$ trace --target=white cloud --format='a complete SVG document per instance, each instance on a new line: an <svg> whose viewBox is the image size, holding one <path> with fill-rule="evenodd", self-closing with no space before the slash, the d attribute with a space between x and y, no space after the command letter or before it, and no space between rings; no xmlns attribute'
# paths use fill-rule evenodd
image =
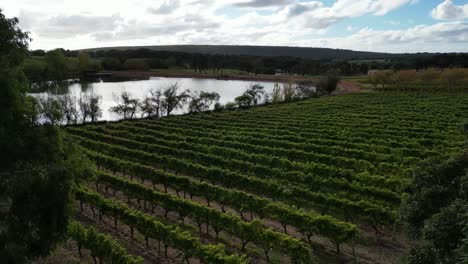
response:
<svg viewBox="0 0 468 264"><path fill-rule="evenodd" d="M409 4L413 5L418 3L420 1L416 0L390 0L392 1L386 0L376 0L378 1L373 1L370 6L371 10L373 10L374 14L377 15L384 15L404 5Z"/></svg>
<svg viewBox="0 0 468 264"><path fill-rule="evenodd" d="M455 5L454 4L451 0L445 0L435 8L431 11L431 14L434 19L441 20L461 20L468 19L468 4L463 5L459 6Z"/></svg>
<svg viewBox="0 0 468 264"><path fill-rule="evenodd" d="M241 1L233 4L236 5L234 6L241 7L255 8L274 7L283 6L295 2L292 0L247 0L245 1Z"/></svg>
<svg viewBox="0 0 468 264"><path fill-rule="evenodd" d="M172 13L177 9L178 9L180 5L180 1L178 0L167 0L163 2L159 7L155 8L152 7L148 8L148 12L154 14L168 14Z"/></svg>
<svg viewBox="0 0 468 264"><path fill-rule="evenodd" d="M362 16L370 14L378 16L384 15L404 5L418 3L414 0L394 0L390 1L386 0L362 0L358 1L354 0L337 0L332 6L325 6L320 2L315 1L302 3L297 5L303 5L302 9L298 8L301 12L300 21L294 21L305 27L313 29L323 29L343 20Z"/></svg>
<svg viewBox="0 0 468 264"><path fill-rule="evenodd" d="M67 38L79 35L84 35L99 31L104 32L113 30L124 20L120 15L116 14L109 16L103 16L83 15L79 14L75 15L60 15L48 17L41 13L22 11L19 16L20 21L20 25L31 31L40 37L49 38Z"/></svg>
<svg viewBox="0 0 468 264"><path fill-rule="evenodd" d="M363 29L350 26L345 21L368 15L383 16L403 6L417 4L416 0L336 0L331 3L320 0L305 1L301 0L225 0L221 1L203 0L115 0L111 3L107 1L85 0L4 0L6 12L7 16L19 16L20 24L23 28L32 32L33 41L30 47L49 49L59 47L71 49L97 47L97 46L181 44L222 44L312 46L398 52L415 50L438 51L444 49L468 51L461 41L466 41L466 23L438 23L434 25L417 26L417 21L407 30L373 30L372 25ZM342 37L324 37L330 27L340 22L343 24L340 34L349 35ZM402 18L401 25L410 23L408 18ZM381 21L396 24L385 17Z"/></svg>
<svg viewBox="0 0 468 264"><path fill-rule="evenodd" d="M434 52L438 51L443 52L461 52L463 45L458 45L468 42L468 22L460 22L444 22L431 25L421 25L404 30L375 30L368 28L364 28L349 36L337 38L328 38L316 39L302 42L302 45L309 46L316 46L337 48L354 49L357 47L361 50L402 53L405 52Z"/></svg>

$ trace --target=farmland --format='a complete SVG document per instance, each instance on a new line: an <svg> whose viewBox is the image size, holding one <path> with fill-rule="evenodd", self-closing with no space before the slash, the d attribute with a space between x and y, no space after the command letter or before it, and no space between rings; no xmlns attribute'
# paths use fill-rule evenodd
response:
<svg viewBox="0 0 468 264"><path fill-rule="evenodd" d="M97 167L96 173L83 181L76 191L77 219L87 225L93 225L103 233L110 233L136 255L141 255L147 263L155 262L226 263L334 263L356 261L360 263L397 263L408 246L396 223L404 189L422 162L429 159L444 160L461 151L466 139L463 131L468 113L468 94L359 93L342 96L303 100L298 102L271 105L242 110L202 113L170 117L66 127L67 137L74 139ZM107 258L105 251L97 256Z"/></svg>

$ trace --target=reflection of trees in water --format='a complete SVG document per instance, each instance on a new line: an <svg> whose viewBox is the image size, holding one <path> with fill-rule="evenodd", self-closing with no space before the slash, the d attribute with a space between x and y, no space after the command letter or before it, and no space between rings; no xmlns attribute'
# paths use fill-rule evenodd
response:
<svg viewBox="0 0 468 264"><path fill-rule="evenodd" d="M50 81L36 82L31 84L30 88L30 92L33 93L46 93L61 95L68 94L70 85L78 82L78 80L72 79L68 80L60 81Z"/></svg>
<svg viewBox="0 0 468 264"><path fill-rule="evenodd" d="M81 92L84 93L92 92L93 84L97 82L121 82L143 80L149 80L149 77L141 78L114 77L108 77L110 78L94 79L72 79L60 81L45 81L35 82L30 84L30 93L48 93L52 94L63 95L69 93L70 91L69 89L72 84L80 84Z"/></svg>
<svg viewBox="0 0 468 264"><path fill-rule="evenodd" d="M88 82L80 82L81 89L82 90L80 91L84 93L92 91L92 87L93 87L92 83Z"/></svg>

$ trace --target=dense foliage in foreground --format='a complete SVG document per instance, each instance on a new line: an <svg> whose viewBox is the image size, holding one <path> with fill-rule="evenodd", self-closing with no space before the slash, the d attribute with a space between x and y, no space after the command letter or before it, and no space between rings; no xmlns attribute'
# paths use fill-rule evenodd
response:
<svg viewBox="0 0 468 264"><path fill-rule="evenodd" d="M85 161L70 142L64 139L60 129L52 125L40 125L39 116L36 110L37 101L27 95L28 89L27 79L21 69L27 53L29 39L28 34L17 27L18 22L16 18L9 19L5 17L0 8L0 263L23 263L40 256L47 256L58 242L65 238L70 211L71 192L73 180L77 176L89 173Z"/></svg>
<svg viewBox="0 0 468 264"><path fill-rule="evenodd" d="M275 252L281 252L293 262L307 262L314 261L309 252L314 246L314 237L322 237L334 244L338 253L342 244L351 245L353 249L361 233L367 232L359 227L370 225L379 234L396 223L403 191L411 181L415 170L427 160L435 161L446 160L461 153L465 139L462 132L466 124L468 94L431 94L363 93L337 97L330 97L242 110L169 117L155 120L129 121L67 128L68 134L82 145L89 157L95 161L101 171L89 180L95 191L103 193L109 189L127 198L126 203L136 200L146 212L153 212L156 207L162 207L166 221L169 211L179 216L167 223L168 227L181 224L196 227L188 230L194 237L202 235L202 226L206 226L207 234L217 239L220 234L238 238L239 245L226 244L228 250L253 256L259 253L244 250L250 244L260 248L267 259ZM80 191L79 201L91 204L101 212L118 218L111 202L94 198L92 191ZM189 245L178 247L185 259L198 256ZM147 236L150 231L135 220L134 227ZM275 228L271 221L279 223L282 229ZM161 240L171 247L172 240ZM118 220L131 225L127 218Z"/></svg>

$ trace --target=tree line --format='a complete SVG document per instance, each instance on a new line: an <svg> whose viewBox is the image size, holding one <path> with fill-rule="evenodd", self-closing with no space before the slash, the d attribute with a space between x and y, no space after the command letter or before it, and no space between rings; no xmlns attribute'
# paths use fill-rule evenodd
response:
<svg viewBox="0 0 468 264"><path fill-rule="evenodd" d="M48 51L38 50L30 51L31 58L26 62L25 71L30 80L62 80L66 77L79 77L84 70L138 70L161 69L185 69L200 73L219 75L227 75L229 70L236 70L253 74L273 74L277 73L294 75L309 76L320 75L332 71L336 71L343 75L358 75L367 74L369 70L375 69L382 70L394 70L440 68L468 68L468 54L461 53L435 54L412 54L404 56L393 56L385 59L365 60L321 59L321 60L287 56L269 57L246 55L207 54L178 52L172 51L157 51L143 48L141 49L120 50L74 51L59 49Z"/></svg>
<svg viewBox="0 0 468 264"><path fill-rule="evenodd" d="M371 84L374 89L383 90L405 90L428 91L440 90L447 91L453 91L465 87L465 83L468 79L468 70L459 68L447 69L442 70L440 69L431 68L419 71L411 70L403 70L397 71L387 70L377 71L373 73L370 73L364 82L368 84Z"/></svg>

